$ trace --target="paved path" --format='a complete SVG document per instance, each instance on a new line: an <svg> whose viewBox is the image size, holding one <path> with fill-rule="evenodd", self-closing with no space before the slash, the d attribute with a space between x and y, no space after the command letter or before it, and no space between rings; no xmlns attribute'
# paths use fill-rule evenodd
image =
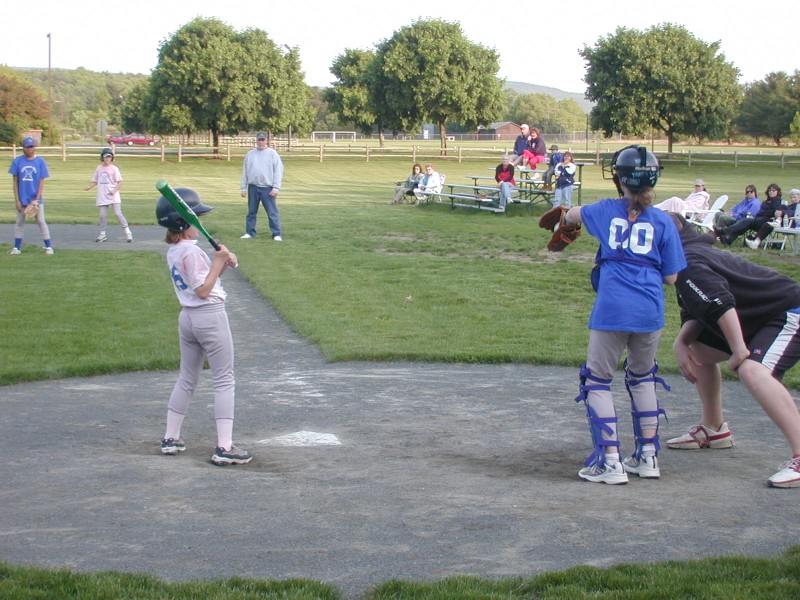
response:
<svg viewBox="0 0 800 600"><path fill-rule="evenodd" d="M251 465L219 469L208 462L215 442L209 379L204 378L183 430L189 449L178 457L161 456L158 447L174 372L152 372L32 383L2 388L0 561L87 571L112 570L146 572L168 580L229 577L278 578L302 577L334 583L353 599L371 585L392 578L427 580L463 573L489 577L533 574L583 564L603 566L615 563L697 558L724 554L773 555L800 541L800 490L768 489L766 480L789 455L781 436L737 382L725 383L728 413L738 444L731 450L661 453L662 480L633 480L626 486L603 486L580 481L575 473L590 450L583 406L575 403L577 369L557 367L412 363L327 363L317 349L294 334L236 272L224 276L237 352L237 442L256 453ZM163 251L160 228L135 228L137 242L94 244L95 227L53 225L55 248L144 249ZM674 435L695 422L697 409L693 388L676 376L669 376L674 391L661 397L670 417L661 434ZM624 389L615 381L625 449L632 446ZM300 432L335 435L340 445L308 445L311 436ZM12 226L0 225L0 240L7 245ZM25 238L36 243L38 232L29 226Z"/></svg>

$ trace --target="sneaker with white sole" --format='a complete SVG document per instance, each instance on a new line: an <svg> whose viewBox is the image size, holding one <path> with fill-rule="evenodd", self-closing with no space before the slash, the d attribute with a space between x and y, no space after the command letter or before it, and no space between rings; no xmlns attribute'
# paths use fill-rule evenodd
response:
<svg viewBox="0 0 800 600"><path fill-rule="evenodd" d="M657 456L642 456L638 459L632 455L622 460L623 469L628 473L637 475L641 478L649 478L656 479L660 477L660 470L658 466Z"/></svg>
<svg viewBox="0 0 800 600"><path fill-rule="evenodd" d="M7 254L12 255L19 255L21 254L21 250L18 248L14 247L7 252Z"/></svg>
<svg viewBox="0 0 800 600"><path fill-rule="evenodd" d="M752 240L748 239L744 239L747 246L751 249L756 250L760 247L760 242L757 238Z"/></svg>
<svg viewBox="0 0 800 600"><path fill-rule="evenodd" d="M770 486L780 488L795 488L800 487L800 457L795 457L783 464L778 472L769 478L768 482Z"/></svg>
<svg viewBox="0 0 800 600"><path fill-rule="evenodd" d="M44 250L46 255L53 255L54 253L54 249L51 247L45 247Z"/></svg>
<svg viewBox="0 0 800 600"><path fill-rule="evenodd" d="M618 462L612 465L605 462L601 464L597 464L584 468L579 471L579 477L590 482L604 483L612 485L624 484L628 484L628 477L623 467L622 463Z"/></svg>
<svg viewBox="0 0 800 600"><path fill-rule="evenodd" d="M723 422L718 431L702 424L692 427L686 434L667 440L667 447L674 449L699 449L703 448L718 449L729 448L734 446L734 441L727 422Z"/></svg>
<svg viewBox="0 0 800 600"><path fill-rule="evenodd" d="M99 243L106 242L107 240L107 235L103 232L101 232L97 237L95 241L95 242Z"/></svg>
<svg viewBox="0 0 800 600"><path fill-rule="evenodd" d="M132 235L126 237L126 242L129 243L133 243L134 239L133 239Z"/></svg>
<svg viewBox="0 0 800 600"><path fill-rule="evenodd" d="M186 450L185 444L182 440L178 439L170 438L166 438L161 440L161 450L162 454L169 455L175 455Z"/></svg>
<svg viewBox="0 0 800 600"><path fill-rule="evenodd" d="M212 463L218 466L226 466L232 464L245 464L251 461L253 457L248 451L232 446L230 450L227 451L220 447L216 447L214 454L211 459Z"/></svg>
<svg viewBox="0 0 800 600"><path fill-rule="evenodd" d="M283 241L281 236L279 235L277 235L273 237L273 239L274 241L279 242Z"/></svg>
<svg viewBox="0 0 800 600"><path fill-rule="evenodd" d="M252 236L248 233L243 234L245 235L240 236L240 239L250 239L255 236Z"/></svg>

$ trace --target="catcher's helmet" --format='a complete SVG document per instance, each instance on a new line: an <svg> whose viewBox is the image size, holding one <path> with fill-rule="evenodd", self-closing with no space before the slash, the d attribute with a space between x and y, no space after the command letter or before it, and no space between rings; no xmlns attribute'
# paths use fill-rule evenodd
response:
<svg viewBox="0 0 800 600"><path fill-rule="evenodd" d="M631 192L636 192L655 187L659 177L661 166L657 157L643 146L632 145L619 150L614 156L611 162L612 178L619 189L622 184Z"/></svg>
<svg viewBox="0 0 800 600"><path fill-rule="evenodd" d="M190 226L166 198L162 196L157 200L156 207L156 215L158 224L174 232L179 233L185 231ZM198 216L205 214L211 211L213 207L203 204L197 192L189 188L177 188L175 191Z"/></svg>
<svg viewBox="0 0 800 600"><path fill-rule="evenodd" d="M109 148L103 148L101 151L100 155L101 161L106 157L104 156L111 156L113 162L114 156L113 149Z"/></svg>

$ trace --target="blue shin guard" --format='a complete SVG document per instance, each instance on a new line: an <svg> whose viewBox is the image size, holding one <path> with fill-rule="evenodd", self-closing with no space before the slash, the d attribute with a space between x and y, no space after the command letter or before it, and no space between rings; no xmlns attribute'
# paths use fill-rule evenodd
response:
<svg viewBox="0 0 800 600"><path fill-rule="evenodd" d="M658 430L658 419L662 415L666 418L666 411L659 406L656 398L656 410L644 411L638 410L635 397L632 388L642 385L652 384L654 388L660 383L668 392L671 388L664 380L656 375L659 369L656 362L648 372L641 374L634 373L628 367L627 358L624 363L625 377L625 385L631 400L631 412L636 443L633 456L638 460L642 455L643 446L647 444L653 444L656 454L660 449ZM650 437L643 437L642 418L655 418L655 434Z"/></svg>
<svg viewBox="0 0 800 600"><path fill-rule="evenodd" d="M575 398L576 402L584 401L586 407L588 420L594 446L594 451L584 462L585 467L605 462L605 447L616 447L619 452L620 443L617 439L604 439L604 433L609 436L615 437L615 428L611 427L611 424L617 425L618 419L615 412L614 417L599 417L595 411L588 403L588 391L610 391L610 386L612 379L602 379L594 376L585 364L581 366L580 377L580 394Z"/></svg>

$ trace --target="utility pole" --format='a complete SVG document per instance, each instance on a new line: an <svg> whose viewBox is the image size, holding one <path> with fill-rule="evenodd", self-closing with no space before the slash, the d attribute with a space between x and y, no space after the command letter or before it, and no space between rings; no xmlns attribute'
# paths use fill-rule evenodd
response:
<svg viewBox="0 0 800 600"><path fill-rule="evenodd" d="M48 110L49 114L48 137L49 142L52 146L53 140L52 108L52 82L51 59L51 34L47 33L48 43Z"/></svg>

